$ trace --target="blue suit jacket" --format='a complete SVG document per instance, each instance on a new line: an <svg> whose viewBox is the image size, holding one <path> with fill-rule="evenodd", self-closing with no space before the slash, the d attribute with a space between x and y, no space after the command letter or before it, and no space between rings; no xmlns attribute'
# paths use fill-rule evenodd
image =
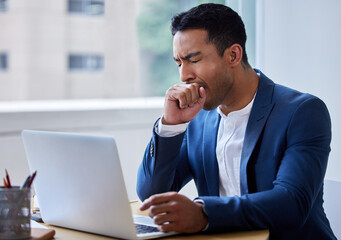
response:
<svg viewBox="0 0 341 240"><path fill-rule="evenodd" d="M227 231L251 229L270 229L270 239L335 239L323 209L323 182L330 150L331 132L331 124L328 111L324 103L319 99L311 95L299 92L274 83L260 72L260 79L258 89L250 115L245 135L241 157L240 178L241 197L219 197L219 176L216 155L216 142L220 116L216 110L208 111L202 110L195 119L190 122L185 133L169 138L163 138L154 133L145 153L143 161L138 172L137 193L142 200L154 194L169 191L178 191L193 178L200 198L204 201L204 207L209 219L209 226L208 231Z"/></svg>

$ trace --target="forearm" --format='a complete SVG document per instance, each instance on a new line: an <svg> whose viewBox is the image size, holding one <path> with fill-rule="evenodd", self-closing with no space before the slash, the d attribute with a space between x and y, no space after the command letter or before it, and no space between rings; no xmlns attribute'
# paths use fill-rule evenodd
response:
<svg viewBox="0 0 341 240"><path fill-rule="evenodd" d="M144 157L138 171L137 188L137 192L141 200L143 200L154 194L170 191L179 191L184 184L188 182L188 164L186 159L186 155L184 152L186 148L183 144L183 141L185 133L180 134L176 136L164 138L159 136L154 132L151 140L146 149Z"/></svg>
<svg viewBox="0 0 341 240"><path fill-rule="evenodd" d="M264 192L248 194L238 197L217 197L213 196L205 197L199 197L204 201L205 211L208 217L209 223L207 231L209 232L242 230L263 229L274 229L278 230L299 227L304 221L305 216L300 210L295 198L292 193L281 187L275 187L274 189Z"/></svg>

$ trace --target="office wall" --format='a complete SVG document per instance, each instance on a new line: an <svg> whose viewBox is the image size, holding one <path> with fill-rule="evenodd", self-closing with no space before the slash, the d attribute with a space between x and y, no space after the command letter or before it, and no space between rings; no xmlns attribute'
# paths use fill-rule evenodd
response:
<svg viewBox="0 0 341 240"><path fill-rule="evenodd" d="M163 98L153 98L149 99L130 99L81 101L61 101L39 102L14 102L0 103L0 176L4 176L4 170L6 167L11 175L13 184L20 185L29 173L29 170L20 133L24 129L29 129L83 133L99 135L107 135L115 137L119 152L120 158L129 198L132 199L137 199L136 189L137 170L140 163L146 146L150 139L154 122L162 114Z"/></svg>
<svg viewBox="0 0 341 240"><path fill-rule="evenodd" d="M161 97L153 98L124 99L104 100L81 100L34 102L0 102L0 176L4 175L4 169L7 168L10 173L13 184L20 186L29 173L29 170L21 137L21 130L28 129L82 133L97 135L113 136L116 140L129 199L137 199L136 189L137 171L142 159L145 148L149 141L152 134L152 128L156 119L162 115L164 99ZM197 197L197 193L193 181L180 192L191 198Z"/></svg>
<svg viewBox="0 0 341 240"><path fill-rule="evenodd" d="M262 39L259 65L265 74L276 82L302 91L311 93L321 98L328 105L332 120L332 129L333 137L331 146L332 150L330 156L326 177L327 178L341 181L341 176L339 173L341 169L341 109L340 105L341 101L341 83L339 71L340 66L341 46L341 30L339 26L341 21L341 1L337 0L330 0L326 1L318 0L312 0L308 1L300 0L263 0L261 9L263 21L258 23L262 29L260 39Z"/></svg>

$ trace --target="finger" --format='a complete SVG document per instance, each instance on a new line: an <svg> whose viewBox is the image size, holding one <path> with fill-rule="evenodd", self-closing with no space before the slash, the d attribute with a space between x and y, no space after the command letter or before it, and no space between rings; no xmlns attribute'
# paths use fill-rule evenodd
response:
<svg viewBox="0 0 341 240"><path fill-rule="evenodd" d="M189 103L188 99L192 98L189 96L188 95L190 91L187 89L185 89L181 91L178 95L179 106L182 110L183 109L187 107Z"/></svg>
<svg viewBox="0 0 341 240"><path fill-rule="evenodd" d="M162 204L154 205L153 205L150 207L149 214L150 217L153 218L158 215L164 215L168 213L172 210L168 203L160 203Z"/></svg>
<svg viewBox="0 0 341 240"><path fill-rule="evenodd" d="M166 192L168 193L157 194L153 195L144 201L140 207L140 209L141 211L146 210L152 206L152 205L156 205L170 201L178 193L174 192Z"/></svg>
<svg viewBox="0 0 341 240"><path fill-rule="evenodd" d="M206 99L206 91L204 87L200 87L199 90L199 92L200 96L198 100L199 104L203 105L205 103Z"/></svg>
<svg viewBox="0 0 341 240"><path fill-rule="evenodd" d="M172 213L167 213L165 214L160 214L153 217L153 220L155 224L160 225L171 222L175 222L176 220L176 214Z"/></svg>
<svg viewBox="0 0 341 240"><path fill-rule="evenodd" d="M173 86L167 90L166 95L166 100L175 101L179 102L177 103L179 108L182 109L186 107L187 100L186 93L183 91L185 90L184 85L175 85Z"/></svg>
<svg viewBox="0 0 341 240"><path fill-rule="evenodd" d="M146 199L145 201L144 199L144 203L143 201L141 205L139 208L140 211L143 211L149 209L150 205L148 201L146 201L149 199Z"/></svg>
<svg viewBox="0 0 341 240"><path fill-rule="evenodd" d="M166 93L168 97L168 99L172 101L177 100L179 103L179 108L182 109L192 106L198 100L199 96L199 84L195 83L191 83L193 84L178 84L171 87Z"/></svg>
<svg viewBox="0 0 341 240"><path fill-rule="evenodd" d="M169 203L163 203L165 204L153 205L150 208L149 215L152 219L153 218L160 215L171 215L172 213L177 211L179 209L173 208L173 204ZM163 219L165 216L162 218Z"/></svg>
<svg viewBox="0 0 341 240"><path fill-rule="evenodd" d="M192 84L188 84L184 86L188 87L184 90L184 92L186 95L186 100L187 102L183 105L185 105L184 108L188 107L192 107L197 103L200 96L199 90L200 86L198 83L194 83Z"/></svg>
<svg viewBox="0 0 341 240"><path fill-rule="evenodd" d="M171 223L168 223L160 225L157 227L159 231L166 232L177 232L176 229L178 229L177 224L175 223L169 222Z"/></svg>
<svg viewBox="0 0 341 240"><path fill-rule="evenodd" d="M177 211L178 209L176 206L174 209L174 203L173 205L171 201L170 203L160 203L156 205L151 205L151 206L147 208L146 207L140 208L142 212L143 211L149 208L149 210L148 215L152 218L155 216L163 214L169 214L169 213Z"/></svg>
<svg viewBox="0 0 341 240"><path fill-rule="evenodd" d="M199 89L199 85L197 84L192 84L189 86L190 94L191 99L190 97L190 99L189 106L192 107L198 100L200 96Z"/></svg>
<svg viewBox="0 0 341 240"><path fill-rule="evenodd" d="M143 211L148 209L153 205L155 201L154 199L158 198L158 196L156 195L154 195L144 200L140 207L140 210Z"/></svg>

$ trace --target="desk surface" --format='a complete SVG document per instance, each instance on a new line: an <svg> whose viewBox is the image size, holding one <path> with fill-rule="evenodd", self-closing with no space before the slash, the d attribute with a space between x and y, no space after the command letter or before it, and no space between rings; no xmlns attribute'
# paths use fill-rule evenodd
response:
<svg viewBox="0 0 341 240"><path fill-rule="evenodd" d="M180 235L163 238L160 239L168 240L193 239L197 239L208 240L206 239L215 240L228 240L226 239L235 240L263 240L268 239L269 235L269 230L258 230L256 231L247 231L230 233L212 234L202 234L184 235ZM60 240L71 240L69 239L76 240L102 240L115 239L113 238L107 237L79 231L68 229L47 225L48 228L55 229L56 233L54 238ZM134 200L131 204L133 213L136 214L146 215L146 212L139 211L138 207L140 203Z"/></svg>

